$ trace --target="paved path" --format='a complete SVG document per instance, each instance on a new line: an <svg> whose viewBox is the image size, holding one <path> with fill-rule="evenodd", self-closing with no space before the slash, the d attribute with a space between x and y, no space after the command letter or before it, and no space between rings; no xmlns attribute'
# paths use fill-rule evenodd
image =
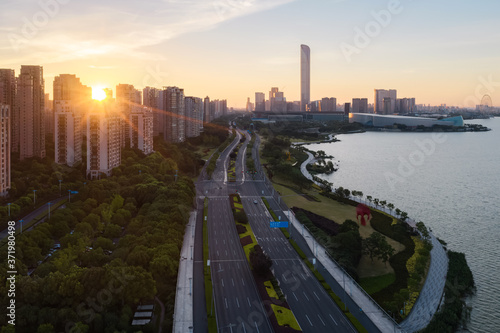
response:
<svg viewBox="0 0 500 333"><path fill-rule="evenodd" d="M430 322L434 314L437 310L441 301L444 289L448 267L448 257L441 243L431 234L431 240L434 248L431 251L431 261L429 271L426 280L418 298L407 318L400 325L408 332L416 332L426 327Z"/></svg>
<svg viewBox="0 0 500 333"><path fill-rule="evenodd" d="M197 212L193 211L190 216L189 223L186 227L183 244L181 251L181 257L178 271L177 286L175 301L174 313L173 332L176 333L188 333L193 331L193 287L193 258L194 238L196 223Z"/></svg>

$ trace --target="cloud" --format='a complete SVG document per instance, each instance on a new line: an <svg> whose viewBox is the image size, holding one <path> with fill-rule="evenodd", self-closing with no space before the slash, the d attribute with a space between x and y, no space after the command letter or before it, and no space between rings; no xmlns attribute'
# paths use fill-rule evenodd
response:
<svg viewBox="0 0 500 333"><path fill-rule="evenodd" d="M23 1L0 5L0 12L9 13L0 24L0 42L4 64L18 64L20 60L41 63L56 63L73 60L92 59L103 56L112 56L142 59L162 59L162 54L142 51L147 47L158 45L187 33L211 29L229 20L267 10L296 0L217 0L213 1L199 0L148 0L139 2L130 0L106 2L91 0L84 2L70 1L49 12L35 2Z"/></svg>

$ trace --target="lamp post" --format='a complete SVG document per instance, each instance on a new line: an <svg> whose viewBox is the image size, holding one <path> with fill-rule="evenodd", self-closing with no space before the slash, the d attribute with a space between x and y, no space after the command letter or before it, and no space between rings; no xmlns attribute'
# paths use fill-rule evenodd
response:
<svg viewBox="0 0 500 333"><path fill-rule="evenodd" d="M52 203L50 202L48 202L48 218L50 221L50 207Z"/></svg>
<svg viewBox="0 0 500 333"><path fill-rule="evenodd" d="M60 195L61 197L61 186L62 180L59 180L59 185Z"/></svg>
<svg viewBox="0 0 500 333"><path fill-rule="evenodd" d="M70 198L71 190L68 190L68 200L70 203Z"/></svg>
<svg viewBox="0 0 500 333"><path fill-rule="evenodd" d="M33 190L34 196L34 206L36 206L36 191L38 190Z"/></svg>
<svg viewBox="0 0 500 333"><path fill-rule="evenodd" d="M20 221L19 219L20 225L21 235L22 233L22 231L23 221L22 218Z"/></svg>
<svg viewBox="0 0 500 333"><path fill-rule="evenodd" d="M6 204L8 205L8 215L10 218L10 207L11 203Z"/></svg>

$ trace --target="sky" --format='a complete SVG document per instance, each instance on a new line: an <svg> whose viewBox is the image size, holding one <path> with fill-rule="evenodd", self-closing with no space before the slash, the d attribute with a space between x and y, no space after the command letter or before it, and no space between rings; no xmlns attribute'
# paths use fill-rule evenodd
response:
<svg viewBox="0 0 500 333"><path fill-rule="evenodd" d="M52 95L53 78L60 74L76 74L85 85L115 88L118 83L132 84L138 89L145 87L177 86L183 88L186 96L209 97L213 99L227 99L230 107L243 108L248 97L254 102L255 92L269 93L271 87L278 87L289 101L298 101L300 94L300 43L311 47L311 101L327 97L336 97L339 103L350 102L352 98L366 98L373 104L374 89L397 89L399 97L416 97L416 104L476 106L487 93L495 106L500 106L500 2L496 0L411 0L111 0L0 0L0 68L13 68L18 75L21 65L40 65L44 67L45 91Z"/></svg>

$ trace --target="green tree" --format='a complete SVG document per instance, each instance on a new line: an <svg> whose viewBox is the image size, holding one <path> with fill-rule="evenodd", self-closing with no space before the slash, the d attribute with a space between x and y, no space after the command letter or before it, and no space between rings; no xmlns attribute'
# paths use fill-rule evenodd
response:
<svg viewBox="0 0 500 333"><path fill-rule="evenodd" d="M393 255L395 251L390 244L388 244L386 239L383 235L378 232L373 232L369 237L363 240L363 253L369 256L372 261L375 258L381 259L385 264L389 258Z"/></svg>
<svg viewBox="0 0 500 333"><path fill-rule="evenodd" d="M37 333L55 333L55 331L53 325L49 323L50 324L42 324L38 326Z"/></svg>

